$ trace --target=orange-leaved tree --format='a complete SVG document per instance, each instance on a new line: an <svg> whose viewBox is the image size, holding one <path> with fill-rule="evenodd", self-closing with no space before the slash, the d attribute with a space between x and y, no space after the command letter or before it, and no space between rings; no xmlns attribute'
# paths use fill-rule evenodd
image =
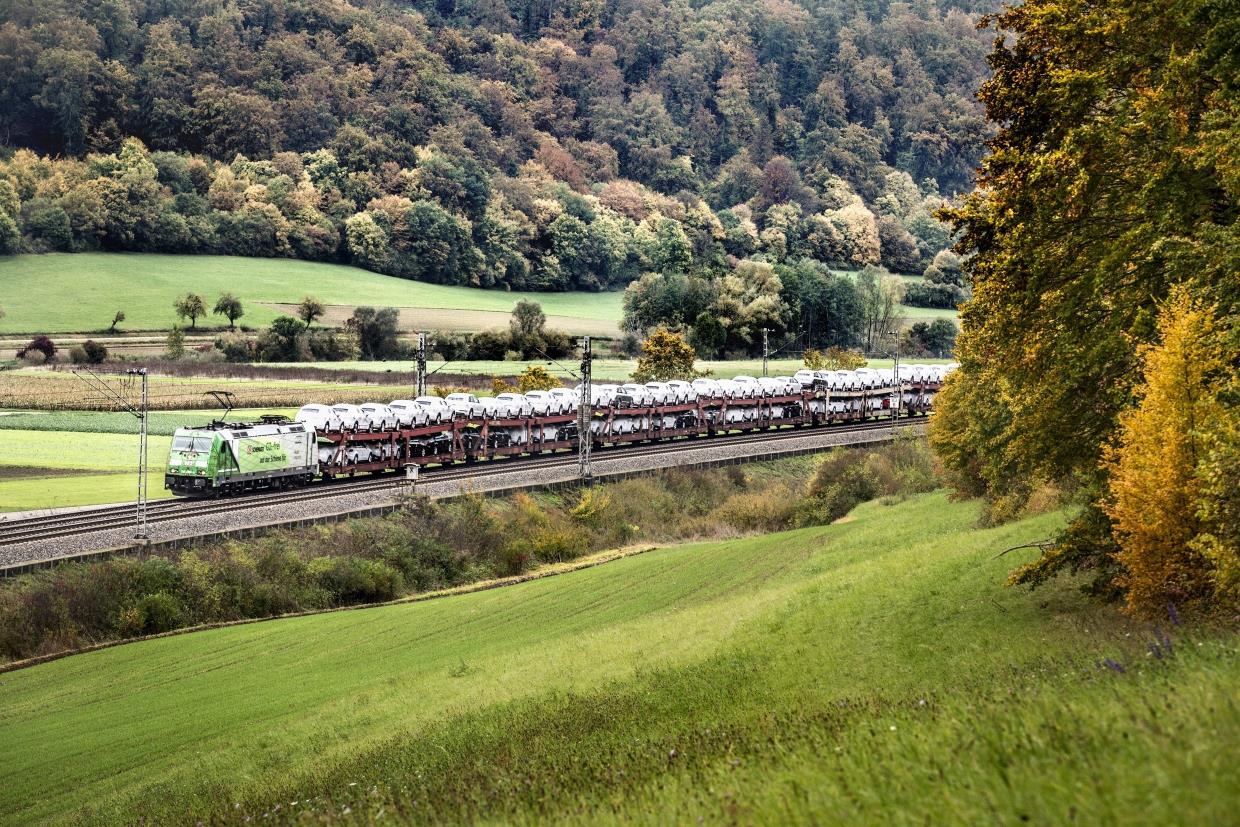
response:
<svg viewBox="0 0 1240 827"><path fill-rule="evenodd" d="M1158 315L1158 341L1138 349L1143 363L1143 382L1137 389L1139 404L1121 414L1118 439L1104 450L1103 466L1108 472L1108 491L1102 505L1113 524L1117 560L1123 569L1118 582L1125 592L1128 609L1134 614L1151 616L1164 612L1168 604L1186 605L1208 597L1213 593L1212 562L1200 549L1202 490L1198 469L1207 452L1207 432L1222 414L1218 393L1225 366L1214 309L1194 299L1186 288L1176 287Z"/></svg>

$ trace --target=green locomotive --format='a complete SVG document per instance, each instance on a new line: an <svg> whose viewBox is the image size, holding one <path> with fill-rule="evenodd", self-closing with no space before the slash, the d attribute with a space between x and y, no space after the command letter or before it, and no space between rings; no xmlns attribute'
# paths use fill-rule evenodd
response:
<svg viewBox="0 0 1240 827"><path fill-rule="evenodd" d="M165 488L182 495L207 496L263 488L280 488L304 484L313 480L318 470L315 429L302 423L290 422L285 417L264 417L261 423L229 423L217 422L202 428L180 428L174 432L165 478Z"/></svg>

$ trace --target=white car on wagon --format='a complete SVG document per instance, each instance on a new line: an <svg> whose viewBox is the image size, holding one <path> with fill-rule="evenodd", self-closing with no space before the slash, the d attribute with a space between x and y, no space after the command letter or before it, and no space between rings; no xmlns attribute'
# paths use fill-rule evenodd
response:
<svg viewBox="0 0 1240 827"><path fill-rule="evenodd" d="M309 404L301 407L293 419L297 422L312 426L316 431L327 432L333 432L342 430L342 425L340 417L331 407L325 405Z"/></svg>
<svg viewBox="0 0 1240 827"><path fill-rule="evenodd" d="M388 406L398 418L398 424L402 427L414 427L429 424L427 410L413 400L393 400Z"/></svg>
<svg viewBox="0 0 1240 827"><path fill-rule="evenodd" d="M389 406L378 403L364 403L359 407L370 419L372 428L378 430L395 430L398 426L398 416Z"/></svg>

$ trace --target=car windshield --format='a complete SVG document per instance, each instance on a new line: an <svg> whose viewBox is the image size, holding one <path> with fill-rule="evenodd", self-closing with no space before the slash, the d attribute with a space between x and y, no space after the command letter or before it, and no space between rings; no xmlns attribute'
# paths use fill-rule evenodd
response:
<svg viewBox="0 0 1240 827"><path fill-rule="evenodd" d="M213 435L207 434L193 434L174 437L172 446L172 450L183 452L209 452L213 441Z"/></svg>

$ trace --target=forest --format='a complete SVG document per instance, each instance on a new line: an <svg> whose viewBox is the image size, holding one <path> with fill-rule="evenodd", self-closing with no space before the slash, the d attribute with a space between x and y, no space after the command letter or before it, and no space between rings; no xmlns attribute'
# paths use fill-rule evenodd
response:
<svg viewBox="0 0 1240 827"><path fill-rule="evenodd" d="M692 278L735 347L757 323L776 267L856 269L877 265L897 273L959 273L949 252L950 230L934 214L970 186L990 130L973 92L986 76L990 34L975 29L976 3L945 0L893 3L876 0L713 2L510 0L389 4L332 0L85 1L0 6L0 253L97 250L194 252L348 262L394 276L451 284L536 290L617 289L643 278ZM910 298L928 306L951 306L964 295L950 277Z"/></svg>

